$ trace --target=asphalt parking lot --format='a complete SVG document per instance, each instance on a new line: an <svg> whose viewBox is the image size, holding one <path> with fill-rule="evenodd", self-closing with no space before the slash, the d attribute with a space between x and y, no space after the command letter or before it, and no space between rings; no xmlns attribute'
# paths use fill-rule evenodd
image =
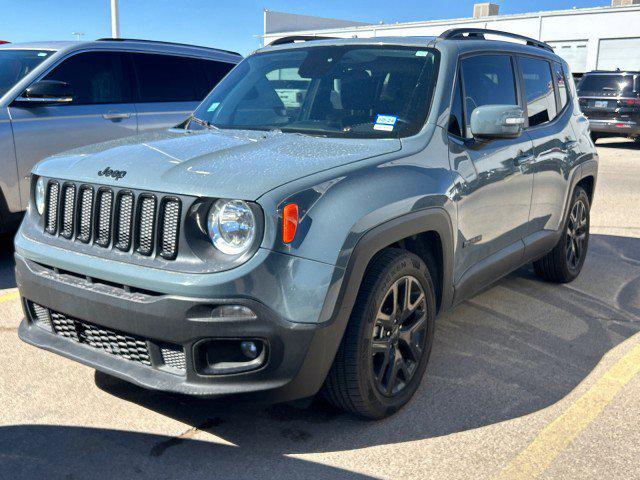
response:
<svg viewBox="0 0 640 480"><path fill-rule="evenodd" d="M22 344L15 333L22 314L15 288L10 240L4 239L0 248L0 479L205 478L436 478L440 479L541 478L640 478L640 233L640 146L624 140L599 141L601 167L592 217L590 253L581 276L571 285L557 286L541 282L525 267L480 295L439 318L432 361L416 398L398 415L381 422L364 422L316 404L304 410L287 405L265 406L199 400L149 392L44 351Z"/></svg>

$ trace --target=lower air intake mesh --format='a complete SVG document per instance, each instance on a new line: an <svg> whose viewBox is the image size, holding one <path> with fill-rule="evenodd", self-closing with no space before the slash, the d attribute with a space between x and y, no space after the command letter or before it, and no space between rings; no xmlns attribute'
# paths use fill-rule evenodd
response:
<svg viewBox="0 0 640 480"><path fill-rule="evenodd" d="M147 339L109 329L76 319L52 310L32 302L27 302L31 322L59 336L121 358L148 366L153 366L149 348L154 343ZM186 370L186 358L184 350L180 345L163 343L158 347L162 356L162 364L184 374Z"/></svg>
<svg viewBox="0 0 640 480"><path fill-rule="evenodd" d="M168 367L182 371L186 370L186 357L184 351L181 347L167 344L163 344L161 347L161 352L164 364Z"/></svg>

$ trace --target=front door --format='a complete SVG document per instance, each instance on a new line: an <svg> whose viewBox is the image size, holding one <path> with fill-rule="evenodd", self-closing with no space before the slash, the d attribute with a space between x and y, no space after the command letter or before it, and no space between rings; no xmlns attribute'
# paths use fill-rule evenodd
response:
<svg viewBox="0 0 640 480"><path fill-rule="evenodd" d="M43 158L81 146L102 142L137 134L137 119L134 105L131 101L131 86L122 53L102 51L80 53L67 58L49 72L44 78L70 83L75 97L70 104L47 106L25 106L11 105L10 110L20 182L21 201L24 208L29 202L29 175L34 165Z"/></svg>
<svg viewBox="0 0 640 480"><path fill-rule="evenodd" d="M498 276L514 267L522 256L523 250L522 238L527 234L533 178L528 166L533 157L532 143L525 135L515 139L482 140L473 138L470 131L470 116L475 108L486 105L520 105L514 66L514 59L508 55L486 54L463 58L460 63L460 73L452 108L452 121L449 130L450 159L452 167L458 174L457 202L458 216L458 237L454 275L456 284L467 283L463 290L465 296L492 280L491 275ZM478 278L479 271L489 278Z"/></svg>

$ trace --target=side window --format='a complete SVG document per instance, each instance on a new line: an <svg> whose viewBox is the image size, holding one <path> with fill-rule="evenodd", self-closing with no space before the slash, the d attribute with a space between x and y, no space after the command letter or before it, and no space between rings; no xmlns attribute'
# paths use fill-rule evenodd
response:
<svg viewBox="0 0 640 480"><path fill-rule="evenodd" d="M198 76L194 69L190 59L176 56L153 54L132 54L138 84L138 101L142 103L161 102L202 101L202 87L198 88L202 84L198 80Z"/></svg>
<svg viewBox="0 0 640 480"><path fill-rule="evenodd" d="M452 101L448 131L451 134L458 137L463 137L463 115L462 92L462 86L459 78L457 78L454 92L453 93L454 96Z"/></svg>
<svg viewBox="0 0 640 480"><path fill-rule="evenodd" d="M196 60L196 62L200 64L204 72L206 83L206 90L202 96L203 99L222 79L235 65L229 63L216 61L202 60Z"/></svg>
<svg viewBox="0 0 640 480"><path fill-rule="evenodd" d="M466 115L465 122L468 137L471 114L475 108L486 105L518 105L514 72L510 56L503 55L479 55L461 60L464 89L464 102Z"/></svg>
<svg viewBox="0 0 640 480"><path fill-rule="evenodd" d="M554 73L556 81L558 88L559 102L560 110L562 110L566 105L568 101L568 95L569 89L561 63L554 62Z"/></svg>
<svg viewBox="0 0 640 480"><path fill-rule="evenodd" d="M556 102L550 64L545 60L528 57L520 57L519 61L523 76L529 122L530 127L536 126L551 121L556 117L557 111Z"/></svg>
<svg viewBox="0 0 640 480"><path fill-rule="evenodd" d="M125 68L124 55L116 52L88 52L75 55L65 60L47 75L45 79L65 82L71 85L74 93L73 104L82 105L118 103L125 103L131 101L130 83Z"/></svg>

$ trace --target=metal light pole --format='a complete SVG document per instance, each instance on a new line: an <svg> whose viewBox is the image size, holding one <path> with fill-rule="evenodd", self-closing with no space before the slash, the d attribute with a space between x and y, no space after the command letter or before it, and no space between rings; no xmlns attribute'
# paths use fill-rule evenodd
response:
<svg viewBox="0 0 640 480"><path fill-rule="evenodd" d="M110 0L111 10L111 38L120 38L119 12L118 0Z"/></svg>

